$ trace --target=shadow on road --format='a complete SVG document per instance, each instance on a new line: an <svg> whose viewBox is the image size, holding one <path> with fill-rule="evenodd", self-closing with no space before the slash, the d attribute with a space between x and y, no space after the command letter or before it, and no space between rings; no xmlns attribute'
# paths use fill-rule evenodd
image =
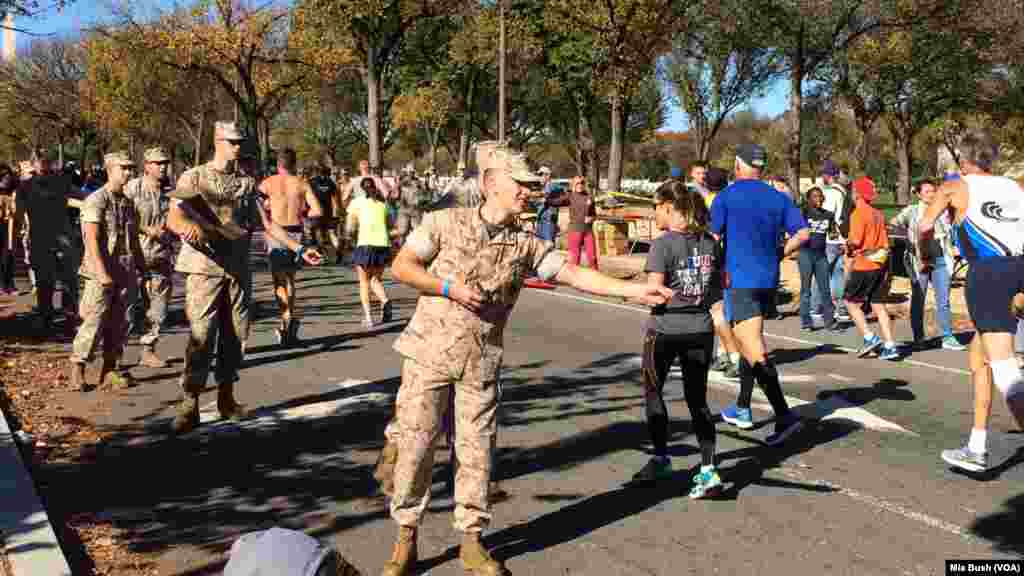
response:
<svg viewBox="0 0 1024 576"><path fill-rule="evenodd" d="M999 551L1014 553L1020 556L1024 556L1024 511L1024 492L1009 499L1004 505L1005 510L978 518L969 527L970 532L993 543L994 547ZM1024 450L1018 450L1017 455L1018 463L1024 460Z"/></svg>
<svg viewBox="0 0 1024 576"><path fill-rule="evenodd" d="M865 405L875 400L889 400L912 401L916 399L916 395L910 390L905 388L910 385L906 380L884 378L879 380L871 386L863 387L854 387L819 391L817 395L818 401L827 400L835 396L839 396L847 403L857 407Z"/></svg>
<svg viewBox="0 0 1024 576"><path fill-rule="evenodd" d="M771 351L771 358L775 365L798 363L811 359L819 355L843 355L847 353L833 344L823 344L814 347L806 348L776 348Z"/></svg>

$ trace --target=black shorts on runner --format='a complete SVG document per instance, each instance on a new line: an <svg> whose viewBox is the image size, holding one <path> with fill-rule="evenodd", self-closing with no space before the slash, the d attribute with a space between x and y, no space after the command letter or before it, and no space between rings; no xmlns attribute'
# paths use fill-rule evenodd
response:
<svg viewBox="0 0 1024 576"><path fill-rule="evenodd" d="M849 302L870 304L879 302L888 271L885 267L879 270L863 271L854 270L850 272L844 290L844 299Z"/></svg>
<svg viewBox="0 0 1024 576"><path fill-rule="evenodd" d="M1010 308L1014 295L1018 292L1024 290L1024 257L999 257L970 262L967 274L966 297L968 311L977 331L981 333L1006 333L1015 334L1017 329L1017 320Z"/></svg>
<svg viewBox="0 0 1024 576"><path fill-rule="evenodd" d="M774 310L776 288L731 288L727 291L731 297L731 320L735 324L757 317L765 317L769 312Z"/></svg>

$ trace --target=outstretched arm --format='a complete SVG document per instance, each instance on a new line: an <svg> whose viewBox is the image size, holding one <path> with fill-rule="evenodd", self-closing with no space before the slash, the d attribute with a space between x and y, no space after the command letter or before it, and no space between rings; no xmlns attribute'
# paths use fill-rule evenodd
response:
<svg viewBox="0 0 1024 576"><path fill-rule="evenodd" d="M674 291L664 286L657 286L650 283L644 284L623 281L606 275L590 268L584 268L565 262L554 278L558 283L566 284L583 291L602 296L615 296L637 301L649 306L662 305L672 297ZM538 269L539 276L546 263L542 262Z"/></svg>

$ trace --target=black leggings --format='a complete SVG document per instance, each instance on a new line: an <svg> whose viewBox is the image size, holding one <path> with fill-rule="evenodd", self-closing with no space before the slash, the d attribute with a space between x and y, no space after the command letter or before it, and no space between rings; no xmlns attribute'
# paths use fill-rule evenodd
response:
<svg viewBox="0 0 1024 576"><path fill-rule="evenodd" d="M693 334L681 335L663 334L649 330L645 336L642 369L646 401L646 414L655 456L667 456L668 420L667 408L663 396L663 388L670 369L678 356L681 364L685 398L690 411L695 433L701 445L704 464L713 465L715 430L707 404L707 384L710 361L712 357L714 334Z"/></svg>

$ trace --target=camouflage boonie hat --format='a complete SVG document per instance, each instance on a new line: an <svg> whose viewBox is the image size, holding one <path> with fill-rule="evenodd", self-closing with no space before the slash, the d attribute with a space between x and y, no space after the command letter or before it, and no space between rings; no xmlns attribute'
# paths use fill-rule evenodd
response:
<svg viewBox="0 0 1024 576"><path fill-rule="evenodd" d="M244 136L238 128L236 123L232 122L215 122L215 138L233 141L245 140Z"/></svg>
<svg viewBox="0 0 1024 576"><path fill-rule="evenodd" d="M107 166L115 165L126 166L133 166L134 164L126 151L116 151L106 154L104 157L104 165Z"/></svg>
<svg viewBox="0 0 1024 576"><path fill-rule="evenodd" d="M505 171L513 179L521 183L539 184L543 182L543 178L529 169L525 155L519 152L514 151L507 146L496 141L488 141L478 144L476 160L481 176L486 170L493 169Z"/></svg>
<svg viewBox="0 0 1024 576"><path fill-rule="evenodd" d="M150 163L163 162L169 162L170 159L164 148L158 146L156 147L148 148L144 154L144 162Z"/></svg>

